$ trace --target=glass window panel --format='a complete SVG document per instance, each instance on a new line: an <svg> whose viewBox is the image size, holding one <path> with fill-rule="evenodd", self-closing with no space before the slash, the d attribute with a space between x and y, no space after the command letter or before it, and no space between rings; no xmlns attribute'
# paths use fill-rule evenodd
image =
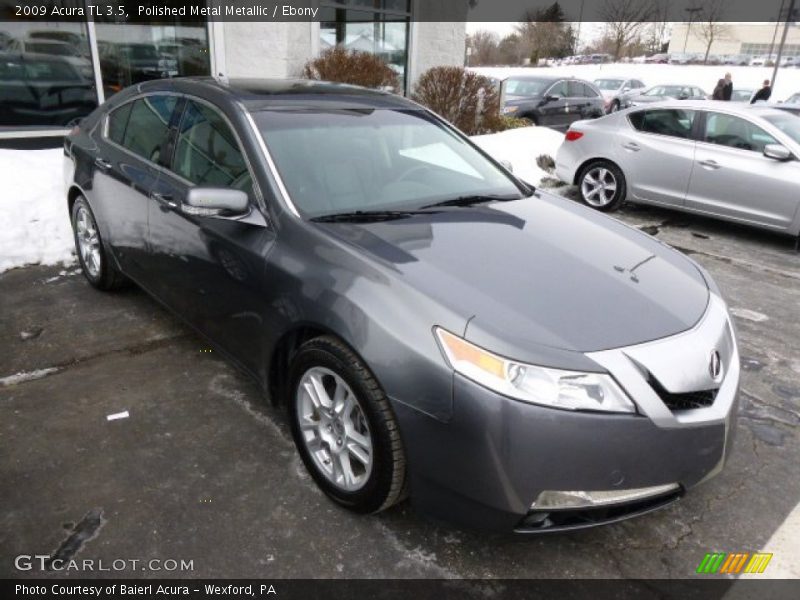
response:
<svg viewBox="0 0 800 600"><path fill-rule="evenodd" d="M154 95L134 101L124 137L123 145L133 152L144 158L154 162L159 162L162 147L167 139L169 128L169 123L177 101L176 96Z"/></svg>
<svg viewBox="0 0 800 600"><path fill-rule="evenodd" d="M128 86L148 80L181 76L210 76L210 64L209 45L206 25L192 23L182 23L179 17L171 24L149 24L145 23L125 24L96 22L99 56L104 88L107 97Z"/></svg>
<svg viewBox="0 0 800 600"><path fill-rule="evenodd" d="M109 116L108 135L109 139L119 144L123 144L124 135L133 104L134 103L128 103L111 112Z"/></svg>
<svg viewBox="0 0 800 600"><path fill-rule="evenodd" d="M172 169L178 174L197 185L216 187L229 187L245 191L252 199L253 195L253 183L245 159L233 133L223 118L214 110L204 105L193 102L188 102L182 118Z"/></svg>
<svg viewBox="0 0 800 600"><path fill-rule="evenodd" d="M632 125L639 131L689 139L696 111L677 109L653 109L631 113L629 119Z"/></svg>
<svg viewBox="0 0 800 600"><path fill-rule="evenodd" d="M98 106L94 76L85 24L32 21L0 23L0 128L16 129L25 128L71 127Z"/></svg>
<svg viewBox="0 0 800 600"><path fill-rule="evenodd" d="M761 128L744 119L730 115L718 113L709 113L706 120L705 141L711 143L750 151L763 152L765 145L777 143L774 138Z"/></svg>

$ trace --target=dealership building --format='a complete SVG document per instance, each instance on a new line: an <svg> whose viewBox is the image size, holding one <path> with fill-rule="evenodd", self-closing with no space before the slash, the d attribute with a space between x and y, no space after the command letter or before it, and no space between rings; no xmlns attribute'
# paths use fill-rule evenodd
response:
<svg viewBox="0 0 800 600"><path fill-rule="evenodd" d="M767 22L757 23L731 22L714 24L714 37L709 52L716 55L741 55L758 56L776 53L786 27L786 39L783 51L783 56L800 56L800 28L793 22ZM705 54L708 43L707 36L710 32L707 25L697 22L682 22L673 24L668 53L690 53Z"/></svg>
<svg viewBox="0 0 800 600"><path fill-rule="evenodd" d="M59 21L28 17L0 23L0 146L14 145L25 139L59 138L82 117L107 98L128 85L163 77L216 75L231 78L287 78L300 76L306 62L334 44L379 55L396 71L402 84L399 93L409 94L417 77L431 66L464 64L466 19L456 20L449 0L319 0L316 19L287 21L259 20L223 20L176 16L129 21L106 19ZM85 6L83 0L62 0L61 5ZM449 20L436 19L445 15Z"/></svg>

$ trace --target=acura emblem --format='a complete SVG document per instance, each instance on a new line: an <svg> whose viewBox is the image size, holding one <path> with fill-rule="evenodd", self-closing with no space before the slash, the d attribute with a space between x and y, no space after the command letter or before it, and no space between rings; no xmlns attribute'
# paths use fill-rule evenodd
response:
<svg viewBox="0 0 800 600"><path fill-rule="evenodd" d="M712 379L716 382L720 381L722 377L722 364L720 355L717 350L713 350L711 354L709 366L709 373Z"/></svg>

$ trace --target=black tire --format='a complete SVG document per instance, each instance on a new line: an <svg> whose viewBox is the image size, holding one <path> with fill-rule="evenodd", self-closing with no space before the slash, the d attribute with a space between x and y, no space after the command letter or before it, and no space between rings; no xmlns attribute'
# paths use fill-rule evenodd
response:
<svg viewBox="0 0 800 600"><path fill-rule="evenodd" d="M125 288L130 282L123 274L119 272L109 259L101 237L93 211L84 197L80 195L75 201L72 207L71 218L75 247L82 272L91 285L100 290L109 291ZM96 233L99 252L99 266L95 269L87 265L80 247L78 228L78 217L84 210Z"/></svg>
<svg viewBox="0 0 800 600"><path fill-rule="evenodd" d="M620 108L620 104L619 100L613 100L609 108L609 114L611 114L616 112L621 109Z"/></svg>
<svg viewBox="0 0 800 600"><path fill-rule="evenodd" d="M350 510L360 513L375 513L386 509L402 500L407 495L406 468L405 454L398 426L387 397L378 382L363 362L350 348L332 336L323 336L311 340L302 345L292 360L289 370L289 384L286 389L286 398L294 440L306 468L320 488L334 501ZM300 428L298 387L305 374L315 367L329 370L341 377L354 393L367 423L372 444L372 469L362 487L355 491L345 491L334 485L320 469L308 449Z"/></svg>
<svg viewBox="0 0 800 600"><path fill-rule="evenodd" d="M587 164L581 170L577 178L578 191L581 199L586 205L596 210L603 212L611 212L617 210L622 204L626 197L626 180L621 170L612 162L605 160L596 160ZM615 183L615 189L612 195L609 196L608 200L601 203L596 196L589 196L583 184L586 176L593 171L604 168L611 175L605 181L610 183L612 176ZM604 194L608 192L602 190Z"/></svg>

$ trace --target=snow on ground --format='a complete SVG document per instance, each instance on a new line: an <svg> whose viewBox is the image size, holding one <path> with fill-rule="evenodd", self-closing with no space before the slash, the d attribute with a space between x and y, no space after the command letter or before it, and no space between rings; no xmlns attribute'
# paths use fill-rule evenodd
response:
<svg viewBox="0 0 800 600"><path fill-rule="evenodd" d="M72 232L64 198L62 175L63 149L46 150L0 150L0 180L3 190L0 202L0 272L24 265L37 263L48 265L74 261Z"/></svg>
<svg viewBox="0 0 800 600"><path fill-rule="evenodd" d="M657 64L612 63L593 65L573 65L544 68L506 67L478 67L471 69L476 72L501 79L514 75L568 75L591 81L602 77L617 76L640 79L648 86L661 84L680 83L696 85L710 94L718 81L727 72L731 73L735 89L757 89L761 87L763 80L772 78L773 67L761 67L718 65L679 65ZM771 101L784 100L791 95L800 91L800 68L780 68L778 73Z"/></svg>
<svg viewBox="0 0 800 600"><path fill-rule="evenodd" d="M548 128L532 126L504 131L499 133L471 137L471 139L485 151L497 160L510 162L515 175L534 186L538 186L544 177L554 177L551 173L546 172L537 163L537 158L541 155L546 155L554 159L557 150L564 138L564 134Z"/></svg>

